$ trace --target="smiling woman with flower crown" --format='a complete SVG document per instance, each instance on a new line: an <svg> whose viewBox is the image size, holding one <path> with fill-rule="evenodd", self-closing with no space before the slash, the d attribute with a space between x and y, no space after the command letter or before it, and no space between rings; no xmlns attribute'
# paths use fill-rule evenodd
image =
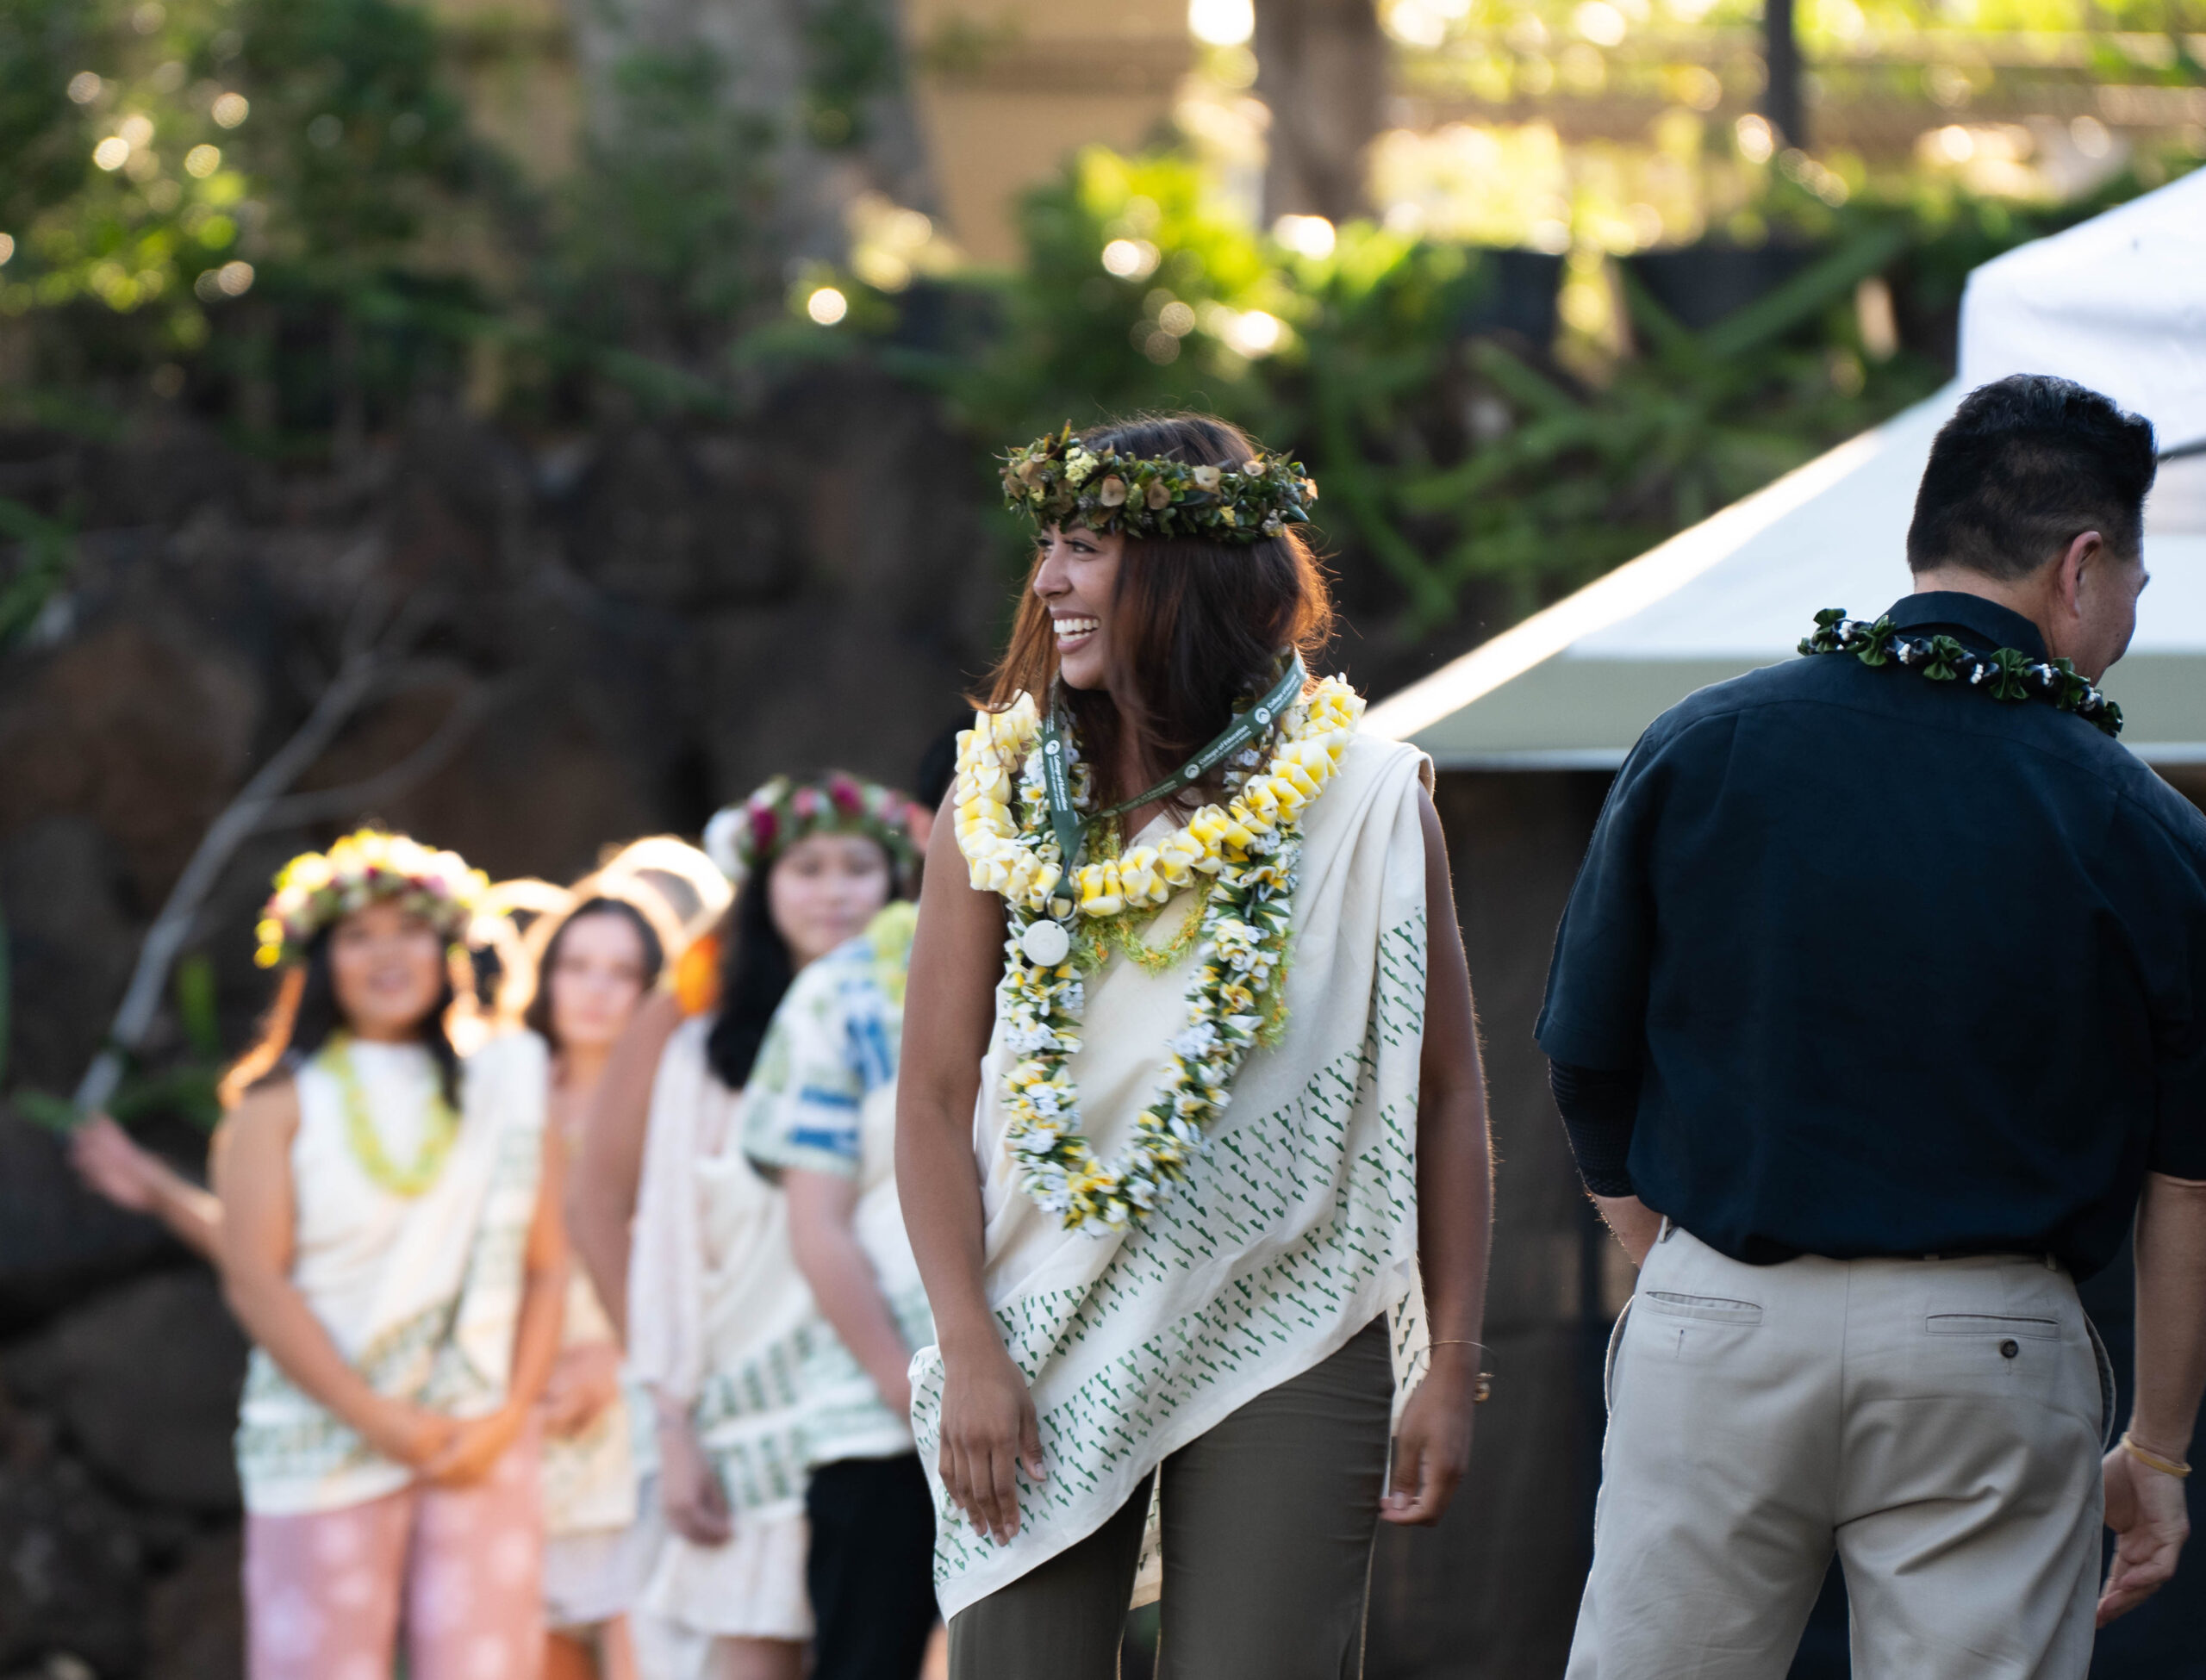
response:
<svg viewBox="0 0 2206 1680"><path fill-rule="evenodd" d="M1100 1680L1110 1675L1156 1490L1162 1540L1162 1673L1186 1680L1333 1680L1358 1670L1369 1552L1377 1521L1435 1521L1464 1469L1476 1396L1489 1204L1486 1120L1469 986L1422 755L1356 732L1363 702L1343 681L1306 676L1330 628L1325 585L1300 532L1318 491L1298 464L1268 457L1223 421L1185 415L1050 435L1007 458L1006 498L1042 528L1028 592L934 836L911 974L897 1140L904 1210L940 1336L914 1363L914 1422L938 1493L938 1581L959 1680Z"/></svg>
<svg viewBox="0 0 2206 1680"><path fill-rule="evenodd" d="M545 1133L546 1047L529 1031L493 1037L462 1061L447 1031L456 1009L455 958L487 883L458 857L398 836L365 830L286 866L259 924L260 961L284 971L260 1044L233 1069L226 1090L240 1092L214 1150L218 1258L227 1301L254 1343L235 1444L246 1516L244 1575L250 1680L308 1680L390 1671L402 1627L408 1671L421 1680L536 1671L545 1644L538 1578L543 1532L531 1413L556 1356L564 1277L554 1142Z"/></svg>

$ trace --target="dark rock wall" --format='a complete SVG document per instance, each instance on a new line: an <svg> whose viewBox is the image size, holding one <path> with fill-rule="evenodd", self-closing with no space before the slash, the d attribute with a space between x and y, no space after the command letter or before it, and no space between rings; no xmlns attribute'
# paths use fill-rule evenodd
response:
<svg viewBox="0 0 2206 1680"><path fill-rule="evenodd" d="M961 688L986 665L1007 590L1001 534L984 525L969 453L923 397L862 373L811 376L747 423L713 432L644 424L533 445L458 419L431 417L342 468L289 472L225 451L201 432L158 430L108 446L39 434L0 438L0 492L78 523L80 562L31 638L0 662L0 887L16 961L13 1078L55 1091L72 1085L103 1030L142 934L209 820L304 716L328 675L363 592L377 592L421 629L412 683L362 712L301 784L322 788L371 777L429 739L456 700L488 698L489 710L448 762L363 810L461 851L495 874L575 875L608 843L655 830L686 831L773 772L835 764L907 782L925 745L959 715ZM238 855L202 923L232 1043L241 1038L265 991L247 961L253 907L284 856L343 825L334 820L259 837Z"/></svg>

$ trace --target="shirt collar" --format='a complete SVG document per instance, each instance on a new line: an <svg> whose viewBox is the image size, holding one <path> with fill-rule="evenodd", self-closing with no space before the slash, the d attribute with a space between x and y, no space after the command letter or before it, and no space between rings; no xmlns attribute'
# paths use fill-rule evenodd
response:
<svg viewBox="0 0 2206 1680"><path fill-rule="evenodd" d="M1887 615L1897 630L1915 630L1932 625L1964 631L1983 639L1991 648L2010 647L2041 662L2049 656L2039 628L2022 614L1982 596L1960 591L1921 592L1902 599L1889 609Z"/></svg>

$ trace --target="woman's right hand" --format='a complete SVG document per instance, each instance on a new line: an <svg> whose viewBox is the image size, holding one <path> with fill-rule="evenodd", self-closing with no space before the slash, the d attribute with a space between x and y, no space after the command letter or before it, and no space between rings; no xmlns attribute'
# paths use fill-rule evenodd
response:
<svg viewBox="0 0 2206 1680"><path fill-rule="evenodd" d="M398 1400L384 1398L360 1433L369 1446L383 1457L412 1470L421 1470L443 1454L456 1439L460 1427L457 1419Z"/></svg>
<svg viewBox="0 0 2206 1680"><path fill-rule="evenodd" d="M1014 1470L1022 1464L1031 1482L1046 1481L1036 1409L1025 1378L1000 1343L955 1355L944 1350L945 1373L941 1417L939 1467L946 1494L980 1533L1006 1544L1019 1532L1020 1515Z"/></svg>
<svg viewBox="0 0 2206 1680"><path fill-rule="evenodd" d="M725 1492L688 1416L662 1408L657 1426L662 1503L670 1524L684 1539L702 1547L725 1545L732 1536L732 1522Z"/></svg>

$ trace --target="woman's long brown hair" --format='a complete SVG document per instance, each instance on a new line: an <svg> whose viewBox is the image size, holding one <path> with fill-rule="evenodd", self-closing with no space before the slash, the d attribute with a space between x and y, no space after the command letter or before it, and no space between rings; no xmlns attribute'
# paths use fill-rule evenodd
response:
<svg viewBox="0 0 2206 1680"><path fill-rule="evenodd" d="M1122 741L1131 732L1137 762L1158 774L1195 754L1230 722L1233 706L1269 681L1278 653L1291 647L1313 661L1330 638L1334 613L1324 576L1299 527L1289 526L1278 537L1234 545L1196 538L1127 538L1112 602L1113 638L1139 709L1122 708L1106 690L1065 690L1062 696L1106 804L1140 791L1118 786ZM1106 422L1080 434L1091 452L1114 446L1120 454L1235 469L1258 454L1256 446L1239 428L1212 416L1183 414ZM1003 711L1025 692L1042 704L1058 670L1049 610L1031 588L1038 556L1023 592L1006 651L994 671L983 706Z"/></svg>

